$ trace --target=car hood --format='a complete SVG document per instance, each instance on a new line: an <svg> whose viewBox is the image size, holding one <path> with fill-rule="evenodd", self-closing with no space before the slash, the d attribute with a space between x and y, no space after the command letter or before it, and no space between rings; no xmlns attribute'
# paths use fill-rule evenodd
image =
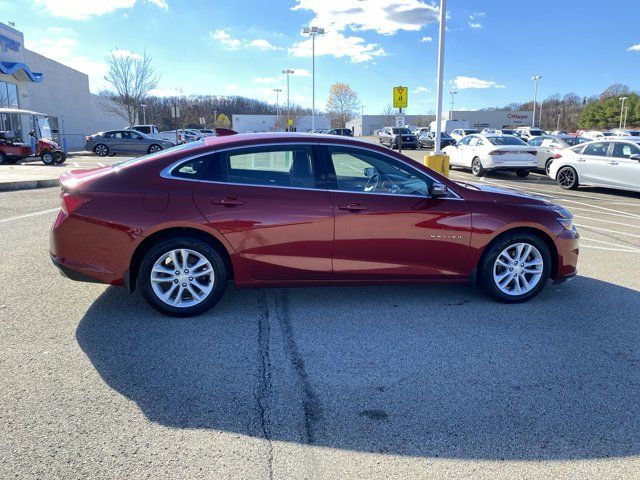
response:
<svg viewBox="0 0 640 480"><path fill-rule="evenodd" d="M464 182L458 182L463 186L476 193L482 195L484 199L503 204L516 204L542 206L553 206L554 204L541 196L522 192L518 190L505 187L498 187L490 185Z"/></svg>

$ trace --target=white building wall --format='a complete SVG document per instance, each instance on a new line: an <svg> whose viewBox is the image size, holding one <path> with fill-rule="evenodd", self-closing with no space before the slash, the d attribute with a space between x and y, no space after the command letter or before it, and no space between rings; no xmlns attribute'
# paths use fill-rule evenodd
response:
<svg viewBox="0 0 640 480"><path fill-rule="evenodd" d="M277 115L246 115L238 114L232 116L232 128L239 133L254 132L274 132L279 130L276 127ZM296 118L294 126L297 132L307 132L311 130L312 117L309 115ZM315 130L330 129L330 120L325 115L315 115ZM286 125L280 125L280 130L284 129Z"/></svg>
<svg viewBox="0 0 640 480"><path fill-rule="evenodd" d="M469 128L492 128L496 129L531 125L532 115L532 111L517 111L497 110L495 111L454 111L450 118L469 121ZM443 117L448 120L450 115L449 112L443 112Z"/></svg>

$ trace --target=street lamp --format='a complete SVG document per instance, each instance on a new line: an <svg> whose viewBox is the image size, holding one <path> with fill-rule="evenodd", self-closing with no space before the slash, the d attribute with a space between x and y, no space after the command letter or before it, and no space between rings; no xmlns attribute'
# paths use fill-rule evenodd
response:
<svg viewBox="0 0 640 480"><path fill-rule="evenodd" d="M449 93L451 96L451 103L450 107L449 120L452 120L453 118L454 99L454 95L458 93L457 91L451 90L453 91L449 91Z"/></svg>
<svg viewBox="0 0 640 480"><path fill-rule="evenodd" d="M531 78L534 82L534 93L533 106L533 110L532 127L535 127L536 111L536 102L537 96L538 80L542 79L541 75L536 75L531 77Z"/></svg>
<svg viewBox="0 0 640 480"><path fill-rule="evenodd" d="M621 100L621 108L620 117L619 128L622 128L623 120L624 105L625 101L628 97L620 97L619 100Z"/></svg>
<svg viewBox="0 0 640 480"><path fill-rule="evenodd" d="M290 111L290 84L289 77L290 75L295 73L294 70L288 69L282 70L282 74L286 74L287 78L287 127L286 131L289 131Z"/></svg>
<svg viewBox="0 0 640 480"><path fill-rule="evenodd" d="M146 110L145 110L147 105L145 104L141 104L143 115L143 124L146 125Z"/></svg>
<svg viewBox="0 0 640 480"><path fill-rule="evenodd" d="M315 27L306 27L302 29L302 34L311 36L312 42L312 120L311 127L312 131L315 131L315 40L316 36L325 34L324 28L313 26Z"/></svg>
<svg viewBox="0 0 640 480"><path fill-rule="evenodd" d="M628 106L626 106L625 109L624 120L623 124L623 128L626 129L627 118L628 112Z"/></svg>
<svg viewBox="0 0 640 480"><path fill-rule="evenodd" d="M277 117L276 123L278 131L280 130L280 121L279 100L279 95L282 91L282 89L278 88L274 88L273 90L276 94L276 119Z"/></svg>
<svg viewBox="0 0 640 480"><path fill-rule="evenodd" d="M443 82L444 43L445 38L446 6L446 0L440 0L439 23L439 43L438 60L437 83L436 106L436 132L434 150L433 155L439 155L443 154L440 150L441 144L442 106Z"/></svg>

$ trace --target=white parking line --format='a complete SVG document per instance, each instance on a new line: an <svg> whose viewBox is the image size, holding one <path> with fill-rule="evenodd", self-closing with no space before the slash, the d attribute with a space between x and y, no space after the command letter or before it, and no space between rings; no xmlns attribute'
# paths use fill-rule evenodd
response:
<svg viewBox="0 0 640 480"><path fill-rule="evenodd" d="M97 165L101 166L99 167L104 167L105 165L99 162L97 162Z"/></svg>
<svg viewBox="0 0 640 480"><path fill-rule="evenodd" d="M615 234L630 236L636 238L640 238L640 235L617 231L605 228L597 227L589 225L574 223L575 226L596 230L603 231L608 233Z"/></svg>
<svg viewBox="0 0 640 480"><path fill-rule="evenodd" d="M640 224L635 224L637 225L632 224L617 222L609 220L600 219L579 215L574 214L574 218L580 218L582 219L595 221L603 223L607 223L616 225L629 227L636 228L640 228Z"/></svg>
<svg viewBox="0 0 640 480"><path fill-rule="evenodd" d="M600 250L611 251L627 253L640 253L640 250L635 251L633 250L629 250L617 248L601 247L600 246L586 245L581 244L579 248L584 248Z"/></svg>
<svg viewBox="0 0 640 480"><path fill-rule="evenodd" d="M635 253L640 253L640 248L636 248L625 245L618 244L607 241L599 240L582 236L581 235L581 240L598 243L604 244L610 247L624 249L624 251ZM579 247L587 246L581 243Z"/></svg>
<svg viewBox="0 0 640 480"><path fill-rule="evenodd" d="M79 167L79 164L77 162L73 162L73 166L75 167Z"/></svg>
<svg viewBox="0 0 640 480"><path fill-rule="evenodd" d="M50 209L19 215L2 219L0 219L0 223L3 223L21 219L39 215L55 212L59 210L59 208L52 208L54 209Z"/></svg>

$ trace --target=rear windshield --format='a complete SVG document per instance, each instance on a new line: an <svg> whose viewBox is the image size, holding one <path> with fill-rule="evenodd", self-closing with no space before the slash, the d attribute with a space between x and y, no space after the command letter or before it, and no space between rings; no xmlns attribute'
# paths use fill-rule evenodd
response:
<svg viewBox="0 0 640 480"><path fill-rule="evenodd" d="M499 136L495 137L487 137L490 142L495 145L525 145L527 144L518 138L511 136Z"/></svg>
<svg viewBox="0 0 640 480"><path fill-rule="evenodd" d="M540 136L544 135L544 132L542 130L530 129L529 132L530 135L536 136Z"/></svg>
<svg viewBox="0 0 640 480"><path fill-rule="evenodd" d="M156 157L165 155L168 153L173 153L185 151L193 149L200 147L204 144L204 140L200 140L191 142L165 149L159 151L118 163L113 164L114 167L121 167L130 165L139 161L146 160Z"/></svg>
<svg viewBox="0 0 640 480"><path fill-rule="evenodd" d="M407 134L411 134L411 131L407 128L393 128L393 134L403 134L403 135Z"/></svg>
<svg viewBox="0 0 640 480"><path fill-rule="evenodd" d="M479 130L475 129L464 129L463 131L465 135L475 134L479 133Z"/></svg>
<svg viewBox="0 0 640 480"><path fill-rule="evenodd" d="M574 146L588 141L590 140L582 137L570 137L568 138L563 138L562 140L570 146Z"/></svg>

